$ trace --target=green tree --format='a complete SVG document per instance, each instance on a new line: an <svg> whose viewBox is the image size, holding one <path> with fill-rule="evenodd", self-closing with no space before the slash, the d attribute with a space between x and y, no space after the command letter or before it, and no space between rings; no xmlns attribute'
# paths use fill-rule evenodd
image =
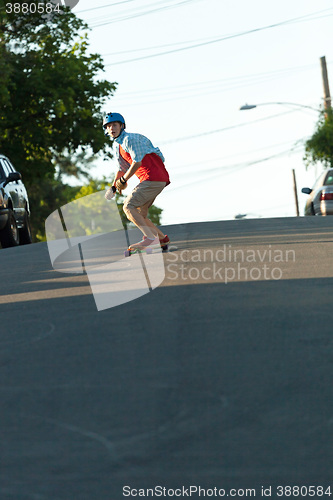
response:
<svg viewBox="0 0 333 500"><path fill-rule="evenodd" d="M333 111L331 107L330 109L322 111L314 133L311 138L306 141L305 146L305 154L304 159L306 163L307 167L318 162L322 163L324 168L333 167Z"/></svg>
<svg viewBox="0 0 333 500"><path fill-rule="evenodd" d="M60 207L68 203L74 199L80 187L74 187L60 182L55 179L43 179L38 183L34 183L29 186L29 199L32 206L32 221L34 224L34 241L45 241L45 231L44 222L49 215ZM31 203L32 199L34 204Z"/></svg>
<svg viewBox="0 0 333 500"><path fill-rule="evenodd" d="M104 68L100 55L89 53L88 26L67 8L58 7L58 12L43 14L24 12L6 12L6 8L0 9L0 151L8 156L22 174L24 182L27 186L30 200L34 233L42 234L45 218L66 195L72 195L72 189L63 185L63 175L88 176L85 166L100 154L111 157L111 151L101 127L102 115L101 109L105 102L115 92L116 84L97 79Z"/></svg>

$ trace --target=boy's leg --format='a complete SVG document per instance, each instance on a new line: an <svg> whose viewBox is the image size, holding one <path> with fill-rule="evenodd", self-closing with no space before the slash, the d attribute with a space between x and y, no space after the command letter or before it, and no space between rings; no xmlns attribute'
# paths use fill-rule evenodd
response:
<svg viewBox="0 0 333 500"><path fill-rule="evenodd" d="M163 239L165 237L164 233L147 218L145 218L145 222L148 227L151 228L151 229L154 234L155 237L156 235L159 239Z"/></svg>
<svg viewBox="0 0 333 500"><path fill-rule="evenodd" d="M144 217L145 225L149 227L152 231L154 235L154 237L158 237L160 239L165 237L164 233L156 226L154 224L151 220L147 217L149 208L153 204L154 200L151 200L153 201L147 203L141 207L138 207L137 211L138 210L140 214Z"/></svg>
<svg viewBox="0 0 333 500"><path fill-rule="evenodd" d="M157 195L165 188L165 182L155 182L145 181L140 183L126 199L123 208L125 213L129 220L135 224L147 238L154 239L158 236L164 237L164 235L147 217L148 209L153 203Z"/></svg>
<svg viewBox="0 0 333 500"><path fill-rule="evenodd" d="M124 206L124 211L128 219L138 227L145 236L151 239L155 239L157 236L157 229L152 222L147 219L140 213L139 208L134 207L130 207Z"/></svg>

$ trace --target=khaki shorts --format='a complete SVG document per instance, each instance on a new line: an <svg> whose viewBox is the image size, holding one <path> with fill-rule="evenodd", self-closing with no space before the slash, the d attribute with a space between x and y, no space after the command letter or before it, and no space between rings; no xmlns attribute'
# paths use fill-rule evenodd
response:
<svg viewBox="0 0 333 500"><path fill-rule="evenodd" d="M145 218L149 208L153 203L158 195L159 195L166 185L166 182L148 181L143 181L135 187L133 191L127 197L124 202L124 212L128 208L136 208Z"/></svg>

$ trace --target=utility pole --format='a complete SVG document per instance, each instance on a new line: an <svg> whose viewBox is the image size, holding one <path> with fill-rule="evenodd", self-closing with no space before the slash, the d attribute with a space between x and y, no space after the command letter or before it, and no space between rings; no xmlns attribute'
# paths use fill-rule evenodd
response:
<svg viewBox="0 0 333 500"><path fill-rule="evenodd" d="M327 110L331 109L331 99L329 85L327 69L326 60L325 56L324 56L320 58L322 74L324 93L324 104L325 110Z"/></svg>
<svg viewBox="0 0 333 500"><path fill-rule="evenodd" d="M294 194L296 210L296 216L299 217L299 205L298 200L297 187L296 178L295 169L292 169L293 183Z"/></svg>

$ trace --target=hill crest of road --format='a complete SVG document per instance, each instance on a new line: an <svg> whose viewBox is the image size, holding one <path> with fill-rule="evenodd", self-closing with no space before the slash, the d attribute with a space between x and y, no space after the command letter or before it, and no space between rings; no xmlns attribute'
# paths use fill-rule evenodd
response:
<svg viewBox="0 0 333 500"><path fill-rule="evenodd" d="M174 250L164 255L165 271L165 279L161 286L172 286L214 283L229 284L237 282L266 281L286 279L326 278L333 276L332 254L331 249L333 241L333 219L328 217L255 219L190 223L165 226L164 231L170 236ZM3 288L0 297L0 304L43 299L68 298L91 294L89 282L86 275L66 274L53 271L45 242L36 244L2 250L0 255L2 263ZM115 255L116 259L123 258L123 249L119 247L119 254Z"/></svg>

